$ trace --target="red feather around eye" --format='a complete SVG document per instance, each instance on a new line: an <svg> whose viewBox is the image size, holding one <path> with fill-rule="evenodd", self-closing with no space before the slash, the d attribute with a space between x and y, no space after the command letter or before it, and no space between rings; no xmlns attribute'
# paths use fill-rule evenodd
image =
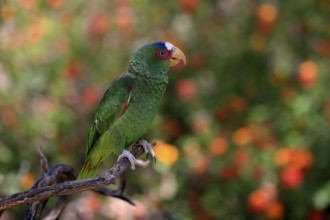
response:
<svg viewBox="0 0 330 220"><path fill-rule="evenodd" d="M131 92L133 88L133 86L129 86L128 88L129 94L128 98L125 102L122 109L120 116L122 116L125 112L127 108L131 98Z"/></svg>
<svg viewBox="0 0 330 220"><path fill-rule="evenodd" d="M172 53L172 51L171 50L163 49L158 49L155 54L156 54L156 56L160 58L162 60L166 60L171 59Z"/></svg>

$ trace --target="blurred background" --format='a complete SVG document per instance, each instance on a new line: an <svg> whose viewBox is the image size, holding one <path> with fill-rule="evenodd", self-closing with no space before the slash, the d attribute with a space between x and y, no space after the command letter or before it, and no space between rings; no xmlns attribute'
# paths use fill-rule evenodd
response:
<svg viewBox="0 0 330 220"><path fill-rule="evenodd" d="M330 208L330 61L330 0L265 1L213 0L208 1L192 0L164 1L143 0L88 1L48 0L1 0L0 7L0 198L30 188L40 174L38 147L42 147L51 164L66 163L79 170L84 156L86 136L100 99L107 87L114 78L126 70L130 57L137 48L147 43L158 41L169 41L183 50L187 57L187 65L173 68L169 71L170 82L159 113L145 138L157 141L156 150L158 161L149 168L127 173L127 193L137 204L135 208L117 199L101 197L90 192L70 196L61 219L195 219L199 220L218 219L303 219L316 220L329 219ZM9 220L22 218L26 206L6 210L1 219ZM104 166L109 168L115 162L113 157Z"/></svg>

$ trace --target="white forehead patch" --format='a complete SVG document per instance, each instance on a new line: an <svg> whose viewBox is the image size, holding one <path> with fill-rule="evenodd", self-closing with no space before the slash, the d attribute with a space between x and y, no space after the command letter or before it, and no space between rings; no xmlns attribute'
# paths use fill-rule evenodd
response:
<svg viewBox="0 0 330 220"><path fill-rule="evenodd" d="M171 51L172 50L174 46L170 43L169 42L165 42L165 46L167 49L167 50Z"/></svg>

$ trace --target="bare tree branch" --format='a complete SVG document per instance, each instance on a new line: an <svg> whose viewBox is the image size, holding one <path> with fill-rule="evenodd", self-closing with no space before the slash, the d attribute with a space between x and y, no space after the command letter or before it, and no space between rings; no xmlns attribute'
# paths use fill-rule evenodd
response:
<svg viewBox="0 0 330 220"><path fill-rule="evenodd" d="M76 178L75 170L70 166L65 164L58 164L49 169L48 166L47 158L45 157L41 151L40 150L41 157L40 164L42 168L43 172L43 174L33 186L30 190L30 191L41 187L55 185L66 181L75 180ZM44 208L48 201L48 199L43 199L45 200L40 200L33 203L30 203L24 219L39 219L41 215ZM44 168L47 167L47 169Z"/></svg>
<svg viewBox="0 0 330 220"><path fill-rule="evenodd" d="M116 178L124 173L130 166L129 161L125 158L115 164L112 168L101 175L96 177L87 179L70 181L49 186L43 186L39 188L33 188L27 191L20 192L7 197L0 200L0 214L4 210L10 208L23 204L32 203L50 198L50 197L66 195L84 191L89 190L95 190L106 186L115 183ZM144 153L143 146L136 146L131 152L136 158L140 157Z"/></svg>

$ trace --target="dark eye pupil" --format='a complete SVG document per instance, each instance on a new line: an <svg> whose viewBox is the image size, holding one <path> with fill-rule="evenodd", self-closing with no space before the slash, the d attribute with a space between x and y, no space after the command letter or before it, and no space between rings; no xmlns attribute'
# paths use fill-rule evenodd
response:
<svg viewBox="0 0 330 220"><path fill-rule="evenodd" d="M165 56L167 54L163 51L161 51L160 54L161 56Z"/></svg>

